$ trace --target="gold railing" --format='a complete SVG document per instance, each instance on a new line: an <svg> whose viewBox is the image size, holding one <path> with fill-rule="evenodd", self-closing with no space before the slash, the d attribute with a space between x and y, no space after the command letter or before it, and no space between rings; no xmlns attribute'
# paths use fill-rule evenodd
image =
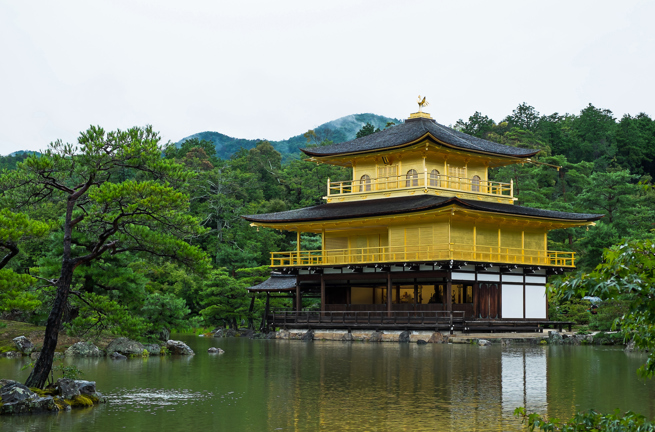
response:
<svg viewBox="0 0 655 432"><path fill-rule="evenodd" d="M575 252L550 251L515 248L473 245L451 244L440 246L425 245L421 246L393 246L341 249L277 252L271 252L271 267L364 264L395 262L430 261L448 260L533 265L539 265L563 267L575 267Z"/></svg>
<svg viewBox="0 0 655 432"><path fill-rule="evenodd" d="M494 195L499 196L513 197L513 181L505 183L442 175L432 176L426 171L421 175L417 174L413 176L403 175L379 178L352 180L332 182L328 179L327 190L327 196L333 196L347 194L369 193L373 192L415 188L419 187L431 189L437 189Z"/></svg>

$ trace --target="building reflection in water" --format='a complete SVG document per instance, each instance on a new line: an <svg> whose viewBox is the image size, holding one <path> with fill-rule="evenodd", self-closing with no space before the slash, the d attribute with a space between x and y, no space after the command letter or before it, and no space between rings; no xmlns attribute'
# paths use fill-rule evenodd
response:
<svg viewBox="0 0 655 432"><path fill-rule="evenodd" d="M529 409L547 412L546 386L547 372L546 350L542 347L508 348L492 347L484 348L466 345L439 345L340 343L325 342L309 344L293 341L278 343L274 349L288 352L275 354L289 357L287 380L280 380L279 371L269 371L272 377L267 382L269 392L267 409L270 430L277 428L297 430L331 429L336 430L468 430L521 430L520 422L512 416L515 407L527 405Z"/></svg>

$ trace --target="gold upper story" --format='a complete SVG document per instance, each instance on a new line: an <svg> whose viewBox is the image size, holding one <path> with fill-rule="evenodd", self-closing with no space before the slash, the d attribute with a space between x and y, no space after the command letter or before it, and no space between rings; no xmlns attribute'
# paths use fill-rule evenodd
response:
<svg viewBox="0 0 655 432"><path fill-rule="evenodd" d="M489 168L529 162L531 159L480 152L475 152L454 148L431 137L425 137L402 147L333 156L314 156L308 160L352 168L352 180L334 182L328 179L327 195L322 198L329 203L425 194L511 204L515 202L513 183L504 183L489 180ZM418 112L410 115L410 119L431 118L430 113Z"/></svg>

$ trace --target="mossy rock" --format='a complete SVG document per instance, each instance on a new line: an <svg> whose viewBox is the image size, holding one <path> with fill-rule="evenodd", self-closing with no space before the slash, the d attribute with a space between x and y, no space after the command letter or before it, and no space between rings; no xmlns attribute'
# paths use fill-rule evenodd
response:
<svg viewBox="0 0 655 432"><path fill-rule="evenodd" d="M40 389L35 387L33 387L29 389L41 397L52 396L56 396L58 395L58 391L54 388L52 387L44 389Z"/></svg>
<svg viewBox="0 0 655 432"><path fill-rule="evenodd" d="M73 397L73 399L65 399L64 402L68 403L71 407L75 408L84 407L91 407L95 404L94 403L90 396L83 395L80 395Z"/></svg>

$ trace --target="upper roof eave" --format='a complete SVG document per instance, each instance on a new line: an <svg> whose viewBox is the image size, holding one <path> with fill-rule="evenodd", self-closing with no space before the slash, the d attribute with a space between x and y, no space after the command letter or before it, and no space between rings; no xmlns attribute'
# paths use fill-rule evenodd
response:
<svg viewBox="0 0 655 432"><path fill-rule="evenodd" d="M561 212L491 202L466 200L455 197L447 198L428 195L391 198L363 202L357 201L327 204L284 212L274 213L263 215L247 215L241 217L253 223L271 226L293 223L301 223L386 216L398 214L413 213L430 210L435 210L451 205L482 212L511 215L515 216L574 223L591 222L601 219L605 215L599 214L584 214ZM281 215L289 212L289 218L274 218L275 215ZM306 211L307 215L303 218L302 211ZM368 206L372 207L371 211L366 211ZM380 205L380 209L376 209L376 205ZM395 208L392 204L397 204ZM381 205L386 203L390 205Z"/></svg>
<svg viewBox="0 0 655 432"><path fill-rule="evenodd" d="M403 123L376 133L345 142L333 144L322 147L301 149L306 155L318 158L323 158L376 152L407 147L429 138L436 143L463 151L475 153L522 159L534 156L540 150L524 149L497 143L472 136L437 123L431 119L419 118L421 119L410 119Z"/></svg>
<svg viewBox="0 0 655 432"><path fill-rule="evenodd" d="M349 152L343 152L319 154L311 151L311 149L307 149L301 148L300 150L313 158L325 158L349 156L390 151L391 150L402 149L416 145L427 139L433 141L433 143L451 148L456 150L484 155L492 155L498 157L509 159L527 159L537 154L542 150L536 150L531 153L527 153L519 155L510 155L486 151L464 148L441 141L428 132L420 138L407 143L394 146Z"/></svg>

